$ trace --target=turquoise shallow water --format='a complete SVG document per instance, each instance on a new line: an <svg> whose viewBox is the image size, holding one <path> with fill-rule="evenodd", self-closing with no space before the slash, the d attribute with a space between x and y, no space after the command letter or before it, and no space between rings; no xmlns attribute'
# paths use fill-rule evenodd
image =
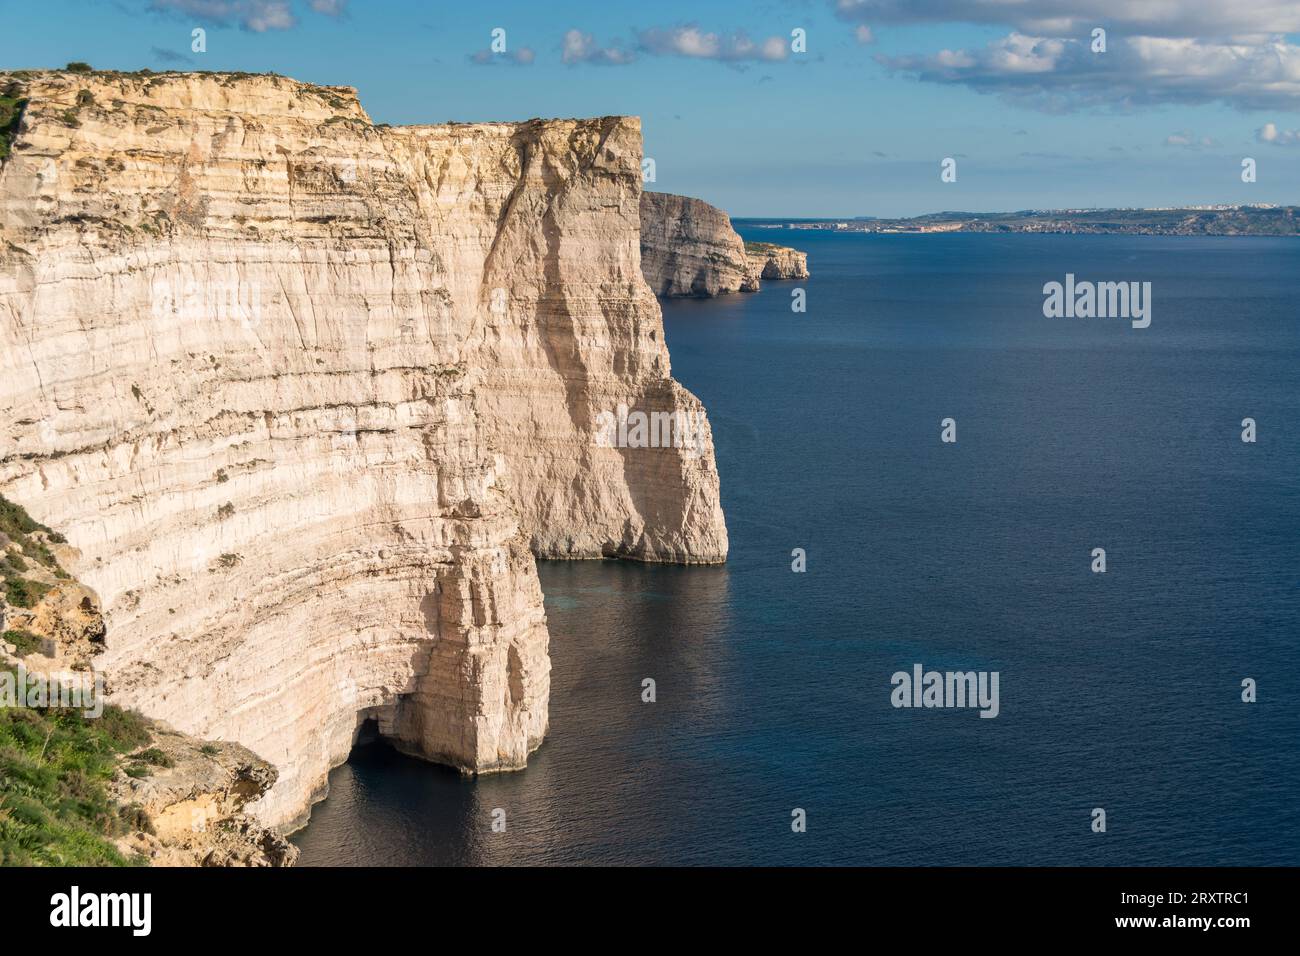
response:
<svg viewBox="0 0 1300 956"><path fill-rule="evenodd" d="M606 562L541 565L552 639L551 735L524 772L470 780L372 746L331 774L331 794L296 838L305 865L486 863L1299 864L1300 682L1300 244L1284 240L1034 236L851 236L742 227L746 238L785 242L810 251L807 313L790 313L790 283L767 283L760 294L664 304L674 374L706 402L713 426L733 552L726 568L657 568ZM1139 331L1118 320L1044 319L1041 286L1070 272L1082 279L1153 281L1153 324ZM903 710L890 707L890 675L918 663L937 670L998 670L1001 716L980 720L974 710ZM1248 415L1259 421L1259 443L1243 445L1239 422ZM941 418L958 420L958 444L939 443ZM1107 574L1088 572L1092 547L1107 549ZM791 573L791 548L807 549L808 573ZM1108 833L1090 832L1091 808L1106 808ZM1258 681L1259 703L1240 702L1242 678ZM657 680L657 703L640 702L642 678ZM807 810L807 833L790 831L793 807ZM491 810L507 810L507 833L491 832Z"/></svg>

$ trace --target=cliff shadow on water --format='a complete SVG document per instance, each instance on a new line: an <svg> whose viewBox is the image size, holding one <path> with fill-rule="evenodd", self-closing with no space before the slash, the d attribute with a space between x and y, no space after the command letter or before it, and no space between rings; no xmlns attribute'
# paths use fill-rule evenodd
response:
<svg viewBox="0 0 1300 956"><path fill-rule="evenodd" d="M662 859L654 828L693 812L689 785L666 806L665 785L684 784L703 768L682 755L683 743L714 725L729 723L738 704L726 689L731 657L744 649L732 644L733 597L728 566L677 567L620 561L540 562L539 567L551 636L553 696L548 737L521 772L470 777L402 755L382 740L367 738L331 776L329 798L313 808L310 824L291 838L303 853L299 865L410 865L586 863ZM508 838L492 829L502 810Z"/></svg>

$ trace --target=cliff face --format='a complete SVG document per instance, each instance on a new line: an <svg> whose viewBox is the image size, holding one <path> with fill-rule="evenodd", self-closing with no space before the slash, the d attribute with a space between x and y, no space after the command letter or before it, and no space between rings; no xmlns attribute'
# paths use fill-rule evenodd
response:
<svg viewBox="0 0 1300 956"><path fill-rule="evenodd" d="M800 279L809 277L806 253L769 243L746 243L735 231L727 213L701 200L669 194L644 192L641 197L641 251L643 272L647 282L656 295L671 297L710 297L737 292L759 291L762 279Z"/></svg>
<svg viewBox="0 0 1300 956"><path fill-rule="evenodd" d="M0 177L0 489L80 549L75 575L102 596L109 637L95 664L107 674L112 699L197 736L240 742L276 766L279 782L251 810L266 823L299 822L367 716L405 750L475 772L520 767L547 730L548 639L533 556L719 563L728 551L709 430L698 400L671 378L658 307L642 276L639 252L640 124L632 118L398 128L373 127L350 88L319 88L272 76L10 74L28 103ZM622 406L696 421L692 446L620 447L599 440L601 416Z"/></svg>
<svg viewBox="0 0 1300 956"><path fill-rule="evenodd" d="M795 249L768 243L746 243L746 249L751 273L762 279L775 280L788 280L808 278L807 254Z"/></svg>
<svg viewBox="0 0 1300 956"><path fill-rule="evenodd" d="M269 791L277 778L276 769L240 745L198 740L152 721L105 706L93 672L93 659L103 652L106 629L97 594L67 574L64 564L75 564L81 556L59 534L32 520L25 510L0 496L0 632L0 696L7 697L0 713L0 737L5 741L4 766L0 768L0 805L16 796L6 792L7 777L22 781L14 788L20 801L33 799L31 773L42 767L57 774L52 784L43 778L36 786L55 792L43 801L41 854L22 863L77 860L75 845L100 845L101 861L112 853L100 840L109 839L124 860L141 859L160 865L215 865L288 866L296 860L298 849L245 813L245 808ZM84 736L74 744L62 737L70 732L56 703L86 713ZM80 763L71 774L60 763L65 750L90 761L107 754L102 766L108 780L101 786L97 772ZM22 742L40 741L45 738L33 766L25 766ZM103 798L115 812L107 817L92 816ZM42 763L54 740L50 766ZM32 698L32 685L45 687ZM4 732L21 727L19 735Z"/></svg>
<svg viewBox="0 0 1300 956"><path fill-rule="evenodd" d="M732 227L729 217L719 209L697 199L662 193L643 192L640 200L642 269L647 282L656 295L708 297L740 291L757 291L757 276L752 272L743 241Z"/></svg>

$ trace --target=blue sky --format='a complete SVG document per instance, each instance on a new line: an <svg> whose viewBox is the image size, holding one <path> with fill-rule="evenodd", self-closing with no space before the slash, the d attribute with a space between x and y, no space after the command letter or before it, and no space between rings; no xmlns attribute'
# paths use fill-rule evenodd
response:
<svg viewBox="0 0 1300 956"><path fill-rule="evenodd" d="M642 116L647 155L656 159L656 189L699 196L739 216L907 215L943 210L1300 201L1300 2L1182 0L1043 0L1027 5L1000 0L819 0L776 2L653 3L485 2L476 4L382 0L0 0L0 68L59 66L75 58L102 68L273 71L311 82L355 86L374 120L393 124L623 114ZM938 166L945 156L958 160L957 182L941 183ZM1242 184L1239 165L1247 155L1258 162L1258 182ZM207 52L191 53L191 29L207 29ZM1093 26L1107 29L1107 52L1091 51ZM807 52L790 51L792 29L806 31ZM505 30L505 54L489 50L495 28Z"/></svg>

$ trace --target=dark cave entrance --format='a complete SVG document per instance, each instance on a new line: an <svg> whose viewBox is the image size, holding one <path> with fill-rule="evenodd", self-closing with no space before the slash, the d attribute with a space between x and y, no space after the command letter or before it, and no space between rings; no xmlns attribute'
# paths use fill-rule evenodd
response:
<svg viewBox="0 0 1300 956"><path fill-rule="evenodd" d="M353 738L352 748L353 752L363 748L368 748L382 741L378 717L370 714L370 716L363 716L359 722Z"/></svg>

